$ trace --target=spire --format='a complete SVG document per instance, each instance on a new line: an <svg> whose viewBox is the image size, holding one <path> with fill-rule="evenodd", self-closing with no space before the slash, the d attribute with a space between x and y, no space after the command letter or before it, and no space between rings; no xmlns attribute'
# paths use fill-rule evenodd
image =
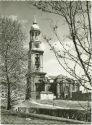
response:
<svg viewBox="0 0 92 125"><path fill-rule="evenodd" d="M37 24L36 18L34 14L34 19L33 24Z"/></svg>

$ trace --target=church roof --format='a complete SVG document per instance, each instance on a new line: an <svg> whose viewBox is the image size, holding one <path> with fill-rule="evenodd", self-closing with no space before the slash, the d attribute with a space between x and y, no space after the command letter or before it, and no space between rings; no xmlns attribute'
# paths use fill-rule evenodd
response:
<svg viewBox="0 0 92 125"><path fill-rule="evenodd" d="M36 21L36 20L35 18L31 27L31 30L38 31L40 31L40 28Z"/></svg>
<svg viewBox="0 0 92 125"><path fill-rule="evenodd" d="M35 24L33 23L32 27L31 25L31 30L40 30L39 26L38 26L36 22Z"/></svg>
<svg viewBox="0 0 92 125"><path fill-rule="evenodd" d="M49 76L49 78L55 80L57 83L66 83L78 85L78 81L77 81L72 78L70 78L61 74L57 76ZM64 82L62 82L62 81L63 81Z"/></svg>

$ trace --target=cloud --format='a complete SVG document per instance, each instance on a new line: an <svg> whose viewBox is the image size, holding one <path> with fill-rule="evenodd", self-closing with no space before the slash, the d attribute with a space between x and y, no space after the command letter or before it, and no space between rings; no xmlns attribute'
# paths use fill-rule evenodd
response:
<svg viewBox="0 0 92 125"><path fill-rule="evenodd" d="M56 76L60 74L65 74L66 76L66 74L65 70L61 67L56 59L53 58L49 59L49 60L44 62L44 64L43 68L45 72L49 75L55 75Z"/></svg>
<svg viewBox="0 0 92 125"><path fill-rule="evenodd" d="M42 42L40 46L40 48L44 51L46 48L45 44Z"/></svg>

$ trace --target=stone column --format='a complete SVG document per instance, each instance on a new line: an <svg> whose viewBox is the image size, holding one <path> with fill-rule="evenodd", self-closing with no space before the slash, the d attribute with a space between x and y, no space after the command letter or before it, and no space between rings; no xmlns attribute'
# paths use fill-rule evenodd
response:
<svg viewBox="0 0 92 125"><path fill-rule="evenodd" d="M57 83L57 98L60 98L60 85L61 84Z"/></svg>

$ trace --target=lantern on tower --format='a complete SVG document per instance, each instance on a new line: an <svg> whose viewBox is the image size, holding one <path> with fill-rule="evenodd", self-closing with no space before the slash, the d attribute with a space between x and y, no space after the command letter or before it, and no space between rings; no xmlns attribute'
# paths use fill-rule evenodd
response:
<svg viewBox="0 0 92 125"><path fill-rule="evenodd" d="M30 39L31 45L33 42L33 47L31 48L39 48L40 47L40 43L41 43L39 39L39 36L41 32L39 26L36 21L36 18L33 22L33 25L31 26L30 33Z"/></svg>
<svg viewBox="0 0 92 125"><path fill-rule="evenodd" d="M30 32L31 40L35 41L33 40L35 39L36 40L40 34L40 32L41 32L39 27L36 21L36 18L33 22L33 26L32 24Z"/></svg>

